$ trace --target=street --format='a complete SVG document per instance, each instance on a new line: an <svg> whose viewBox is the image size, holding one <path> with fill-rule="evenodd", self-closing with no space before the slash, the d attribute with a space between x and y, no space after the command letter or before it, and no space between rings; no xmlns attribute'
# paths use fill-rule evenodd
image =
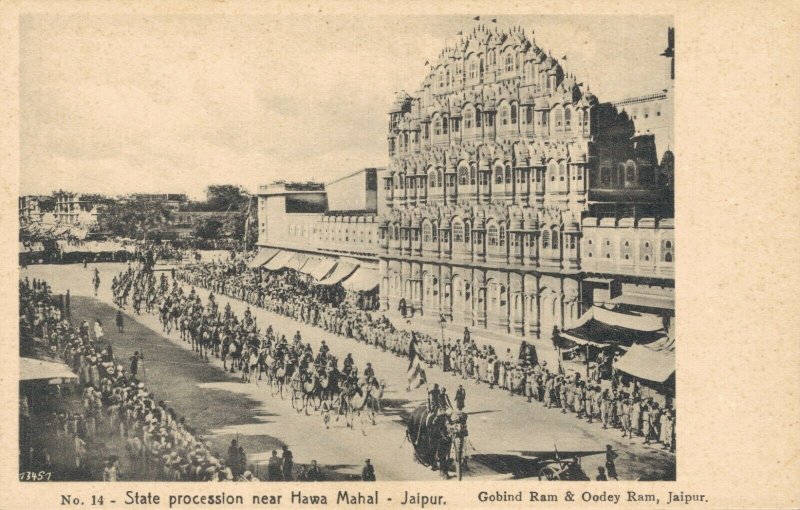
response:
<svg viewBox="0 0 800 510"><path fill-rule="evenodd" d="M382 411L374 426L366 421L348 429L343 420L333 421L327 431L320 416L296 413L288 398L272 396L270 388L262 383L240 383L239 376L223 373L221 360L200 361L176 332L166 336L154 314L135 315L126 309L126 333L116 333L110 284L113 276L126 266L112 263L95 265L33 266L21 271L21 277L45 279L57 294L69 289L72 296L93 296L91 277L95 266L100 270L101 285L97 301L108 306L80 298L73 307L73 319L101 319L119 360L125 360L136 350L143 352L147 386L180 413L221 451L236 436L247 452L249 463L266 462L272 450L287 443L298 463L307 464L314 459L343 478L357 475L366 458L372 459L379 480L436 480L439 475L414 461L411 445L406 441L403 417L426 400L425 387L406 392L406 359L257 308L251 309L261 329L270 325L290 338L297 330L316 350L323 339L340 359L350 352L359 367L371 362L378 379L386 382ZM605 430L597 423L592 424L517 396L447 374L436 368L426 368L429 384L438 383L454 395L458 384L464 384L467 394L465 411L469 414L467 452L471 459L467 476L494 479L535 476L540 465L538 459L552 457L556 449L563 455L580 454L583 471L592 479L605 461L603 453L608 443L619 454L616 463L620 479L675 479L675 455L661 450L661 445L645 446L642 438L624 439L616 428ZM217 295L221 309L229 301L235 314L242 316L248 304ZM77 317L77 311L99 317ZM205 303L208 292L197 289Z"/></svg>

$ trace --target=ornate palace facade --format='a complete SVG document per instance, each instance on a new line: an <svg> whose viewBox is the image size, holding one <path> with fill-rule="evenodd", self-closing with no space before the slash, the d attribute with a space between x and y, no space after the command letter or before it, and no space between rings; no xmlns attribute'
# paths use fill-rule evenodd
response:
<svg viewBox="0 0 800 510"><path fill-rule="evenodd" d="M389 115L388 149L391 162L383 176L383 209L378 222L382 306L395 307L401 298L427 316L442 314L457 323L525 336L549 336L552 326L569 327L592 302L595 288L582 284L583 280L602 281L593 272L615 271L636 261L649 268L636 284L669 286L673 256L672 223L656 220L672 209L670 191L649 138L637 138L630 117L603 103L518 28L505 33L478 27L455 47L444 49L416 94L400 93ZM589 272L582 266L588 250L583 240L584 218L593 228L613 222L616 227L636 232L636 241L623 234L598 234L594 243L615 241L613 250L597 250ZM618 264L616 255L624 252L621 241L630 256ZM614 265L595 259L614 254ZM648 249L637 243L640 236L648 237ZM669 245L669 257L658 252ZM633 253L633 245L649 254Z"/></svg>

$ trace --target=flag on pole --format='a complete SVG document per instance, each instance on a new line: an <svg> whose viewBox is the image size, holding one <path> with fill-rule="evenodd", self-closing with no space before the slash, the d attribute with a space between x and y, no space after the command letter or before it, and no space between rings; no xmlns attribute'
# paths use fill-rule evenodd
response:
<svg viewBox="0 0 800 510"><path fill-rule="evenodd" d="M491 20L492 23L497 23L497 18L494 18L492 19Z"/></svg>
<svg viewBox="0 0 800 510"><path fill-rule="evenodd" d="M412 332L412 335L408 351L409 363L407 373L408 383L407 390L409 390L413 387L415 389L426 383L426 375L421 363L421 359L416 350L416 334Z"/></svg>
<svg viewBox="0 0 800 510"><path fill-rule="evenodd" d="M480 20L480 16L475 16L473 19L473 20L478 21Z"/></svg>

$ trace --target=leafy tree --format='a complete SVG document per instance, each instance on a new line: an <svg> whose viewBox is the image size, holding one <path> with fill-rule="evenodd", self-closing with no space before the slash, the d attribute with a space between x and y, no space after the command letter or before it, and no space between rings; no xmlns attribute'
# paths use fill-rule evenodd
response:
<svg viewBox="0 0 800 510"><path fill-rule="evenodd" d="M223 229L223 222L216 218L210 217L212 218L203 218L202 220L198 221L193 230L193 235L198 238L205 239L220 239Z"/></svg>
<svg viewBox="0 0 800 510"><path fill-rule="evenodd" d="M127 200L114 201L107 206L106 213L102 216L103 224L101 228L109 231L118 236L141 239L148 239L148 235L159 231L168 227L171 219L171 212L163 202L150 200L139 197L133 197Z"/></svg>
<svg viewBox="0 0 800 510"><path fill-rule="evenodd" d="M225 185L214 185L208 186L206 190L208 210L217 211L237 211L246 208L249 195L245 191L242 187L234 185L227 184Z"/></svg>

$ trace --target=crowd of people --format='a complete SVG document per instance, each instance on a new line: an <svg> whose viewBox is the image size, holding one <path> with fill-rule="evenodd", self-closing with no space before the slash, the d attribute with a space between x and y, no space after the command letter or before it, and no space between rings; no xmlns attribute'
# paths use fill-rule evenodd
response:
<svg viewBox="0 0 800 510"><path fill-rule="evenodd" d="M642 438L645 444L660 443L664 449L675 450L675 411L670 402L662 404L644 395L638 381L612 375L609 380L601 380L599 370L586 379L576 372L566 374L562 366L548 367L546 361L539 362L534 347L523 342L518 352L497 353L491 345L478 346L466 327L462 338L441 339L421 332L413 332L417 354L431 366L438 365L443 371L523 397L529 402L535 401L548 408L556 408L607 428L619 428L623 437ZM407 358L413 331L396 328L385 315L362 310L343 300L341 286L317 285L310 276L288 269L275 272L248 268L243 260L225 262L185 265L177 273L177 278L189 284L208 289L325 330L331 333L354 339Z"/></svg>
<svg viewBox="0 0 800 510"><path fill-rule="evenodd" d="M51 468L56 455L67 455L73 471L86 478L119 481L127 478L178 481L258 481L253 465L248 467L244 450L234 443L225 460L169 406L149 391L138 377L141 356L137 353L130 359L129 371L114 355L112 345L93 338L86 320L75 328L52 303L52 291L44 281L20 281L20 329L22 337L38 337L60 356L78 377L73 392L66 386L58 388L58 394L48 402L49 412L44 414L43 402L38 402L36 413L45 428L39 433L55 438L59 448L34 448L32 467ZM109 443L124 445L125 457L114 454L98 459L94 453ZM291 461L286 461L288 449L284 449L282 480L291 475ZM26 396L22 409L29 414L32 406ZM323 479L317 467L309 480Z"/></svg>

